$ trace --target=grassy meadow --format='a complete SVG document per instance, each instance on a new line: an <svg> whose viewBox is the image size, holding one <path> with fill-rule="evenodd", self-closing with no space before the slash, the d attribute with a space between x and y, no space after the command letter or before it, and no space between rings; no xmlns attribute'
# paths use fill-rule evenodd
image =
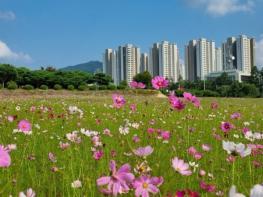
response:
<svg viewBox="0 0 263 197"><path fill-rule="evenodd" d="M251 141L245 138L242 131L245 126L254 132L263 132L263 99L236 98L201 98L201 108L196 108L191 104L187 104L184 110L178 111L171 108L167 98L160 98L153 94L141 94L134 92L117 92L123 95L126 101L125 105L119 109L112 107L112 92L80 93L61 91L46 93L17 92L0 92L0 144L4 146L15 144L17 149L10 151L11 165L5 168L0 168L0 196L18 196L19 192L32 188L38 196L84 196L88 197L103 196L100 192L100 188L96 184L96 180L101 177L110 175L109 164L111 160L115 160L118 168L127 162L131 167L131 171L137 179L143 169L137 168L143 161L149 170L146 174L152 176L163 177L163 183L158 187L160 191L156 196L175 196L176 191L187 189L198 192L202 196L227 196L232 185L236 185L238 191L248 196L253 185L263 183L263 161L262 152L258 154L252 154L246 157L235 156L234 161L226 161L229 156L222 146L222 140L246 144L262 144L262 139ZM189 176L184 176L176 172L172 165L172 160L175 156L187 162L196 162L189 167L193 173ZM85 131L97 131L101 143L95 147L102 152L99 158L94 159L94 142L90 136L84 135ZM32 135L26 135L20 132L14 132L20 120L28 120L32 126ZM153 147L153 152L146 157L139 157L133 153L136 148L148 146ZM220 129L221 122L231 122L234 127L227 135ZM212 192L206 191L200 187L200 181L214 185L216 189ZM201 158L194 158L187 150L193 146L201 154ZM170 136L166 140L157 133L161 131L169 131ZM66 135L77 130L77 139L69 140ZM236 112L240 113L240 117L236 119L230 119L231 115ZM77 179L82 183L79 187L71 184ZM209 145L210 150L206 151L201 148L203 144ZM134 190L130 190L125 196L134 196ZM70 106L76 106L78 110L69 111ZM135 104L136 109L130 110L130 104ZM211 109L211 103L215 103L219 106ZM148 128L152 128L156 132L150 133ZM199 174L200 170L206 171L204 175ZM8 116L12 116L14 120L8 120ZM67 144L66 147L62 147L62 143ZM126 129L125 135L121 130Z"/></svg>

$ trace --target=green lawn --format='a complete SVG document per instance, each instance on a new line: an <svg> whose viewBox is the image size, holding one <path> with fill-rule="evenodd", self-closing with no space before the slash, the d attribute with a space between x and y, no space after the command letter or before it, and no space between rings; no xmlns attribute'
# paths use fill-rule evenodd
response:
<svg viewBox="0 0 263 197"><path fill-rule="evenodd" d="M228 141L241 142L245 144L262 144L262 139L251 142L244 138L242 131L244 122L248 122L248 128L254 132L263 132L263 99L257 99L205 98L201 99L201 109L197 109L191 104L187 104L186 108L182 111L171 110L168 99L149 95L124 94L126 105L119 109L111 108L112 101L111 94L76 95L58 96L27 96L17 94L12 96L2 96L0 103L0 144L5 146L9 144L16 144L17 149L10 152L11 164L9 168L0 168L0 196L17 196L19 192L31 188L36 192L37 196L85 196L89 197L101 195L95 181L103 175L109 175L109 160L115 160L118 167L128 162L131 166L133 175L140 176L132 170L145 160L131 153L133 149L149 145L154 148L153 153L147 157L148 166L152 169L151 176L162 176L164 180L163 184L159 187L160 193L156 196L164 196L168 193L174 193L178 190L189 189L196 191L203 196L213 196L220 190L226 196L231 186L236 185L239 192L248 195L252 186L263 182L262 154L248 156L244 158L238 156L233 164L226 161L227 153L222 146L223 140ZM81 128L100 132L101 141L104 145L100 148L104 154L100 160L93 159L91 148L93 146L91 138L79 133L81 140L79 144L71 142L66 138L66 134L75 131L80 131ZM191 176L182 176L172 168L171 161L173 157L178 157L186 162L195 161L199 166ZM21 119L27 119L32 125L32 135L25 135L21 133L12 133ZM150 135L146 132L148 128L162 129L172 134L167 144L155 134ZM210 194L202 190L199 185L200 180L216 185L216 192ZM222 121L230 122L235 126L226 137L219 128ZM128 135L121 135L118 127L127 123L139 123L139 128L134 128L131 124ZM192 145L203 155L200 160L196 160L186 152ZM79 113L73 114L68 113L69 106L76 106L83 111L83 117L79 118ZM72 188L71 183L79 179L82 183L82 188ZM202 143L211 145L211 151L207 152L203 151L201 147ZM59 146L60 142L69 143L70 147L63 151ZM241 115L240 119L230 119L231 114L238 111ZM210 109L211 101L216 101L219 109ZM131 112L129 104L137 104L137 112ZM50 161L48 155L51 151L56 157L56 162ZM12 122L7 121L7 115L17 116L16 120ZM201 178L198 174L200 169L206 170L206 175ZM103 130L107 128L111 131L112 136L103 134ZM222 141L214 139L213 134L221 135ZM261 167L254 167L253 161L261 162ZM141 140L136 143L132 140L136 134ZM134 191L130 191L126 196L134 196ZM29 111L32 106L37 107L34 112Z"/></svg>

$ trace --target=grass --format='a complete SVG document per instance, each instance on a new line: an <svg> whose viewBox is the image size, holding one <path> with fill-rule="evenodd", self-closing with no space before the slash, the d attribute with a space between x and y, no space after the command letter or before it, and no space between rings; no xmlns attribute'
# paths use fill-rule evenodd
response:
<svg viewBox="0 0 263 197"><path fill-rule="evenodd" d="M80 94L68 93L60 95L41 94L25 95L15 92L10 95L1 97L0 108L0 144L4 145L11 144L16 144L18 148L10 153L12 161L10 168L0 168L0 196L6 196L10 195L17 196L19 192L31 187L40 196L100 196L96 183L96 179L109 173L109 161L113 159L117 162L118 167L128 162L133 168L144 160L132 154L133 149L143 146L151 145L154 149L153 153L147 157L148 164L152 169L151 176L163 176L164 182L160 187L160 196L164 196L168 193L187 188L198 192L203 196L214 196L200 189L199 184L200 180L217 185L217 191L223 191L226 196L232 184L237 185L238 191L248 195L251 187L262 182L263 169L254 167L251 161L263 162L262 155L250 156L244 158L238 157L234 163L226 162L227 153L222 149L222 141L216 140L213 136L214 132L220 135L223 139L246 144L252 143L244 138L241 131L244 126L244 122L249 122L251 131L263 131L263 99L201 98L202 109L198 109L189 104L186 109L180 112L171 110L167 99L157 98L153 95L124 94L127 103L124 108L118 109L109 107L112 103L111 94ZM93 159L91 149L92 143L89 137L80 134L82 140L80 144L70 143L70 147L66 150L60 150L59 142L69 142L64 135L73 131L78 131L82 128L99 131L103 145L104 156L98 161ZM197 171L190 176L186 177L175 172L171 165L171 159L176 156L187 161L194 161L199 164ZM150 127L171 131L171 137L168 143L154 137L149 136L146 131ZM13 129L17 128L17 122L22 119L26 119L33 124L33 135L25 135L21 133L13 133ZM222 121L229 121L236 126L226 139L219 127ZM136 129L131 127L128 135L120 135L119 130L120 125L125 125L125 118L131 123L138 123L140 128ZM203 153L203 158L197 161L186 153L189 146L193 146L199 151ZM78 114L70 115L67 108L72 105L76 106L85 112L83 118L79 118ZM197 175L200 168L212 174L213 178L206 176L201 178ZM82 183L82 187L75 189L71 187L71 183L78 178ZM206 153L201 149L201 144L209 144L213 149ZM237 120L230 119L230 115L235 112L241 113L241 119ZM53 163L48 158L49 151L55 154L57 162ZM217 101L220 107L216 110L210 108L211 101ZM8 122L6 118L9 115L17 115L17 119L13 122ZM132 113L128 107L134 102L137 106L137 111ZM109 128L113 136L111 137L102 134L105 128ZM131 141L134 135L140 136L141 141L137 143ZM49 110L45 113L38 109L42 106L46 106ZM29 112L30 106L37 106L37 111ZM51 171L52 167L58 167L58 172ZM112 157L111 151L116 151L116 157ZM127 196L133 196L135 192L131 191ZM262 144L262 141L255 141L254 144ZM155 121L154 125L149 124L151 120ZM234 134L238 134L239 138L234 138ZM188 132L192 128L195 132ZM18 105L20 110L15 110ZM36 123L40 128L36 128Z"/></svg>

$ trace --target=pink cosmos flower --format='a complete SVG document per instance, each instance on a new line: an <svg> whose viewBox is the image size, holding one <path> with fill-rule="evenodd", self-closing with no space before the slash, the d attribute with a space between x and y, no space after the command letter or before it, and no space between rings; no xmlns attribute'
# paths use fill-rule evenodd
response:
<svg viewBox="0 0 263 197"><path fill-rule="evenodd" d="M192 191L188 189L180 191L178 191L176 192L175 196L167 196L170 197L200 197L199 193L194 191Z"/></svg>
<svg viewBox="0 0 263 197"><path fill-rule="evenodd" d="M201 169L199 172L200 177L201 176L205 176L206 174L206 172L205 171Z"/></svg>
<svg viewBox="0 0 263 197"><path fill-rule="evenodd" d="M115 94L112 96L113 102L113 106L116 108L120 108L125 105L126 102L123 96L121 95Z"/></svg>
<svg viewBox="0 0 263 197"><path fill-rule="evenodd" d="M131 104L130 106L130 110L133 112L137 111L136 110L136 104Z"/></svg>
<svg viewBox="0 0 263 197"><path fill-rule="evenodd" d="M214 101L214 102L211 103L211 109L217 109L218 107L218 103Z"/></svg>
<svg viewBox="0 0 263 197"><path fill-rule="evenodd" d="M151 146L147 146L145 147L141 147L135 150L133 150L134 154L141 157L146 157L150 155L151 153L152 155L153 149Z"/></svg>
<svg viewBox="0 0 263 197"><path fill-rule="evenodd" d="M202 144L202 147L203 151L209 152L211 150L211 146L207 144Z"/></svg>
<svg viewBox="0 0 263 197"><path fill-rule="evenodd" d="M21 120L18 124L18 129L24 133L27 134L31 131L32 127L30 122L26 120Z"/></svg>
<svg viewBox="0 0 263 197"><path fill-rule="evenodd" d="M36 195L36 193L31 189L33 188L28 188L30 189L27 189L26 193L22 192L19 193L19 197L35 197Z"/></svg>
<svg viewBox="0 0 263 197"><path fill-rule="evenodd" d="M71 144L67 143L60 142L59 145L59 147L63 150L67 149L70 145Z"/></svg>
<svg viewBox="0 0 263 197"><path fill-rule="evenodd" d="M148 128L147 131L148 134L151 134L155 132L155 129L153 128Z"/></svg>
<svg viewBox="0 0 263 197"><path fill-rule="evenodd" d="M193 155L197 153L197 149L196 151L195 147L192 146L188 148L188 154Z"/></svg>
<svg viewBox="0 0 263 197"><path fill-rule="evenodd" d="M168 131L162 131L161 134L161 138L162 136L163 140L169 140L171 135L170 136L170 132Z"/></svg>
<svg viewBox="0 0 263 197"><path fill-rule="evenodd" d="M164 78L165 77L159 76L157 76L153 78L151 82L152 82L152 84L153 88L158 90L164 88L165 88L169 85L169 81Z"/></svg>
<svg viewBox="0 0 263 197"><path fill-rule="evenodd" d="M201 154L203 153L198 152L193 155L196 160L197 160L201 159L203 155Z"/></svg>
<svg viewBox="0 0 263 197"><path fill-rule="evenodd" d="M242 130L242 131L244 135L248 132L250 131L250 129L246 127L245 126Z"/></svg>
<svg viewBox="0 0 263 197"><path fill-rule="evenodd" d="M194 96L190 93L186 92L183 93L184 99L185 99L190 102L192 102L192 97Z"/></svg>
<svg viewBox="0 0 263 197"><path fill-rule="evenodd" d="M199 183L201 189L202 189L208 192L214 192L216 190L216 186L212 184L208 184L203 181L200 181L200 185Z"/></svg>
<svg viewBox="0 0 263 197"><path fill-rule="evenodd" d="M147 86L143 83L141 82L138 82L137 87L137 88L142 89L143 89Z"/></svg>
<svg viewBox="0 0 263 197"><path fill-rule="evenodd" d="M133 81L129 83L129 86L132 88L137 88L138 84L136 81Z"/></svg>
<svg viewBox="0 0 263 197"><path fill-rule="evenodd" d="M9 122L13 122L14 121L16 117L12 115L8 115L7 118L7 119Z"/></svg>
<svg viewBox="0 0 263 197"><path fill-rule="evenodd" d="M184 109L185 108L185 104L177 97L173 95L170 95L168 98L170 103L173 108L179 110L179 111Z"/></svg>
<svg viewBox="0 0 263 197"><path fill-rule="evenodd" d="M176 171L182 175L187 176L191 175L192 173L190 169L189 168L189 164L184 162L184 160L178 159L176 156L173 160L172 158L172 166L175 170Z"/></svg>
<svg viewBox="0 0 263 197"><path fill-rule="evenodd" d="M195 107L199 108L201 104L199 99L195 96L193 96L192 99L192 103L193 103Z"/></svg>
<svg viewBox="0 0 263 197"><path fill-rule="evenodd" d="M0 167L9 167L11 164L11 160L8 150L5 149L4 146L0 145Z"/></svg>
<svg viewBox="0 0 263 197"><path fill-rule="evenodd" d="M220 127L221 129L224 133L227 133L233 128L235 127L230 123L228 122L222 122Z"/></svg>
<svg viewBox="0 0 263 197"><path fill-rule="evenodd" d="M231 115L231 119L239 119L241 116L241 114L237 112L236 112Z"/></svg>
<svg viewBox="0 0 263 197"><path fill-rule="evenodd" d="M96 179L98 180L96 181L98 186L108 186L100 189L102 190L100 190L103 194L117 196L118 194L127 193L130 189L129 185L132 183L135 177L134 176L131 172L130 174L131 168L129 164L123 164L125 165L121 166L119 170L116 169L116 164L114 160L113 159L110 163L110 166L111 176L104 176L100 178Z"/></svg>
<svg viewBox="0 0 263 197"><path fill-rule="evenodd" d="M137 143L141 140L140 139L137 135L134 135L132 139L133 141L133 142Z"/></svg>
<svg viewBox="0 0 263 197"><path fill-rule="evenodd" d="M55 163L57 160L56 161L56 156L51 152L49 152L48 157L51 162Z"/></svg>
<svg viewBox="0 0 263 197"><path fill-rule="evenodd" d="M93 152L93 158L96 160L100 160L102 158L103 154L104 154L102 150L97 150Z"/></svg>
<svg viewBox="0 0 263 197"><path fill-rule="evenodd" d="M163 177L156 177L142 176L140 177L134 181L133 186L135 189L135 196L138 197L149 197L149 193L156 194L159 192L158 186L159 187L163 182Z"/></svg>

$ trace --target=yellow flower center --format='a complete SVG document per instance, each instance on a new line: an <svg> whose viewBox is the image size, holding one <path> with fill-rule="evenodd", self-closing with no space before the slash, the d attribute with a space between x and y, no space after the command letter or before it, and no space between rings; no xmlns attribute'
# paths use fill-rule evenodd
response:
<svg viewBox="0 0 263 197"><path fill-rule="evenodd" d="M148 183L143 183L143 187L144 189L148 188Z"/></svg>

